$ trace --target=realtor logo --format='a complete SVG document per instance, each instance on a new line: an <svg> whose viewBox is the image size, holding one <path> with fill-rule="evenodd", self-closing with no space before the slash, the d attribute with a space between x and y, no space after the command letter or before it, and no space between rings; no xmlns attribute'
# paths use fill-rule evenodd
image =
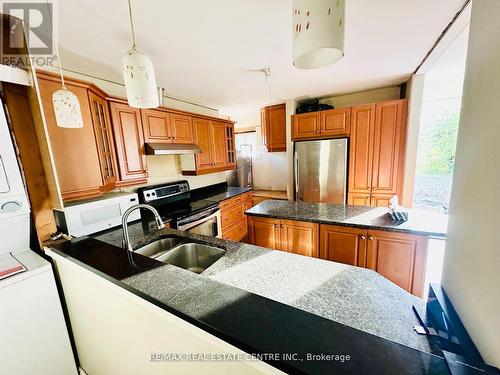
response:
<svg viewBox="0 0 500 375"><path fill-rule="evenodd" d="M15 17L10 19L10 24L8 30L5 24L2 29L2 33L10 32L9 38L5 35L2 36L2 49L3 55L14 55L19 54L27 47L29 51L30 55L53 55L54 29L54 7L52 2L15 2L2 2L2 13L8 15ZM24 26L24 38L22 30Z"/></svg>

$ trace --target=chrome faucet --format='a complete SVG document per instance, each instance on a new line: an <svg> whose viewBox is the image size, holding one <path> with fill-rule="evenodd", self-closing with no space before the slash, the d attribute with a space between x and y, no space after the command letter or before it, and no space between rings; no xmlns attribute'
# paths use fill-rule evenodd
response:
<svg viewBox="0 0 500 375"><path fill-rule="evenodd" d="M126 210L122 217L122 224L124 240L124 245L125 249L132 252L133 250L132 246L130 242L130 238L128 228L128 218L131 213L137 209L141 209L142 208L150 210L154 214L156 225L159 230L165 228L165 226L157 210L153 207L149 205L145 204L138 204L133 206Z"/></svg>

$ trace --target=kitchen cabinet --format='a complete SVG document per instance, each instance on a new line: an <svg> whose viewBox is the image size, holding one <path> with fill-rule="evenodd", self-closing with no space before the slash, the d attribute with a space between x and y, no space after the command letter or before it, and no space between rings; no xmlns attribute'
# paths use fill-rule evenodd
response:
<svg viewBox="0 0 500 375"><path fill-rule="evenodd" d="M117 185L122 186L133 185L147 182L148 173L147 168L147 164L144 147L145 143L141 118L141 112L139 109L130 107L126 102L119 100L110 100L109 104L111 112L112 124L113 129L119 169L119 181Z"/></svg>
<svg viewBox="0 0 500 375"><path fill-rule="evenodd" d="M165 143L188 144L194 143L194 138L192 121L191 116L170 112L161 108L159 109L141 109L142 122L144 133L144 138L146 143Z"/></svg>
<svg viewBox="0 0 500 375"><path fill-rule="evenodd" d="M194 143L200 147L201 153L194 155L181 155L181 161L182 173L185 175L197 175L234 169L236 164L236 160L234 140L234 124L226 121L211 120L206 118L198 117L193 117Z"/></svg>
<svg viewBox="0 0 500 375"><path fill-rule="evenodd" d="M392 196L397 194L401 200L403 180L404 156L406 137L406 112L407 100L403 99L381 103L353 107L351 111L351 123L349 169L348 204L360 204L376 206L387 206Z"/></svg>
<svg viewBox="0 0 500 375"><path fill-rule="evenodd" d="M66 87L77 96L79 101L83 120L83 128L71 129L57 127L52 101L52 94L61 88L61 81L59 76L49 73L37 71L39 91L47 128L49 142L61 195L64 201L70 201L87 198L95 197L115 188L116 174L116 165L110 127L108 108L103 98L104 94L96 87L86 82L69 78L65 80Z"/></svg>
<svg viewBox="0 0 500 375"><path fill-rule="evenodd" d="M422 297L425 279L425 270L427 257L428 237L385 231L369 230L367 234L368 243L367 248L366 267L376 271L404 289L415 295Z"/></svg>
<svg viewBox="0 0 500 375"><path fill-rule="evenodd" d="M249 230L250 240L252 244L259 246L267 247L272 249L285 251L307 256L318 257L319 224L314 223L290 220L255 217L252 216L248 218L249 222Z"/></svg>
<svg viewBox="0 0 500 375"><path fill-rule="evenodd" d="M269 106L261 109L261 128L263 145L267 147L268 152L273 152L286 151L286 108L285 104L278 104L280 105Z"/></svg>
<svg viewBox="0 0 500 375"><path fill-rule="evenodd" d="M220 204L221 209L222 233L222 238L227 240L240 241L244 239L247 235L247 220L244 213L247 209L251 207L252 197L251 191L246 193L242 194L224 201Z"/></svg>
<svg viewBox="0 0 500 375"><path fill-rule="evenodd" d="M325 138L344 137L349 136L350 130L350 108L341 108L339 109L335 109L317 112L313 112L295 115L292 116L292 140L322 139Z"/></svg>
<svg viewBox="0 0 500 375"><path fill-rule="evenodd" d="M322 224L320 227L320 258L355 266L365 267L366 257L367 235L367 230L364 229Z"/></svg>

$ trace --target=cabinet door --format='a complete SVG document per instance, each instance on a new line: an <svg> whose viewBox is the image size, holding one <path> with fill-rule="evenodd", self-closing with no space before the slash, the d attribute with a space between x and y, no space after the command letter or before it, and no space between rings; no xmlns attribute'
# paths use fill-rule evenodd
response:
<svg viewBox="0 0 500 375"><path fill-rule="evenodd" d="M371 195L368 193L349 193L348 196L348 203L349 205L353 205L370 206L371 204Z"/></svg>
<svg viewBox="0 0 500 375"><path fill-rule="evenodd" d="M226 165L229 167L235 167L236 165L236 150L235 143L234 128L234 124L230 123L225 123L225 129L226 151Z"/></svg>
<svg viewBox="0 0 500 375"><path fill-rule="evenodd" d="M281 249L280 236L280 220L271 218L249 217L249 235L251 243L255 245L277 250Z"/></svg>
<svg viewBox="0 0 500 375"><path fill-rule="evenodd" d="M391 194L372 194L371 197L371 204L369 205L376 207L388 207L389 205L390 199L391 199L393 195Z"/></svg>
<svg viewBox="0 0 500 375"><path fill-rule="evenodd" d="M406 122L405 118L406 110L406 100L397 100L388 102L377 104L374 137L373 159L372 192L375 194L388 194L392 195L401 194L405 143L406 133Z"/></svg>
<svg viewBox="0 0 500 375"><path fill-rule="evenodd" d="M106 100L93 92L88 92L97 144L100 160L100 167L104 185L101 189L103 191L109 191L115 189L117 178L117 169L111 124L108 104Z"/></svg>
<svg viewBox="0 0 500 375"><path fill-rule="evenodd" d="M364 193L369 194L371 189L373 152L373 138L375 114L375 105L363 105L363 106L352 107L351 120L349 170L349 193Z"/></svg>
<svg viewBox="0 0 500 375"><path fill-rule="evenodd" d="M350 108L341 108L339 109L335 109L323 111L320 112L321 118L321 136L331 137L340 136L348 136L350 131Z"/></svg>
<svg viewBox="0 0 500 375"><path fill-rule="evenodd" d="M266 127L268 131L267 147L269 152L286 151L286 111L285 104L281 104L276 106L268 107L268 116L266 116Z"/></svg>
<svg viewBox="0 0 500 375"><path fill-rule="evenodd" d="M170 123L171 135L173 139L173 143L184 144L190 144L194 143L194 138L192 121L191 116L171 113L170 116Z"/></svg>
<svg viewBox="0 0 500 375"><path fill-rule="evenodd" d="M320 258L333 261L352 265L356 266L365 267L366 263L366 243L367 231L363 229L321 224L320 229Z"/></svg>
<svg viewBox="0 0 500 375"><path fill-rule="evenodd" d="M318 257L318 245L319 225L315 223L297 221L287 220L280 220L280 230L281 250L306 256Z"/></svg>
<svg viewBox="0 0 500 375"><path fill-rule="evenodd" d="M226 140L225 131L225 127L224 123L217 121L210 121L211 133L211 141L213 145L213 164L215 168L225 167L227 158Z"/></svg>
<svg viewBox="0 0 500 375"><path fill-rule="evenodd" d="M193 118L193 128L194 132L195 142L200 148L202 152L195 155L196 161L196 170L204 170L209 169L213 167L213 163L212 139L210 121L206 119L198 118Z"/></svg>
<svg viewBox="0 0 500 375"><path fill-rule="evenodd" d="M172 143L172 139L173 137L170 130L169 121L169 113L163 110L155 109L143 109L140 110L142 117L142 123L144 131L144 138L145 142L156 143Z"/></svg>
<svg viewBox="0 0 500 375"><path fill-rule="evenodd" d="M66 201L91 197L100 195L100 189L103 184L103 180L100 165L99 153L97 148L95 134L89 102L87 88L80 85L72 85L68 80L66 84L67 88L76 95L79 100L83 121L83 128L71 129L57 127L52 101L52 94L61 88L60 79L50 76L39 74L38 79L40 94L46 122L49 139L62 197Z"/></svg>
<svg viewBox="0 0 500 375"><path fill-rule="evenodd" d="M110 102L110 106L115 140L120 177L120 186L144 182L147 178L147 167L144 146L144 140L142 123L140 110L129 106L125 103L117 102Z"/></svg>
<svg viewBox="0 0 500 375"><path fill-rule="evenodd" d="M402 288L415 295L422 297L424 286L428 239L425 237L393 232L369 230L368 235L367 258L367 267L376 271Z"/></svg>
<svg viewBox="0 0 500 375"><path fill-rule="evenodd" d="M311 113L306 113L293 116L292 127L292 140L298 140L305 139L316 138L320 136L320 115L316 111Z"/></svg>

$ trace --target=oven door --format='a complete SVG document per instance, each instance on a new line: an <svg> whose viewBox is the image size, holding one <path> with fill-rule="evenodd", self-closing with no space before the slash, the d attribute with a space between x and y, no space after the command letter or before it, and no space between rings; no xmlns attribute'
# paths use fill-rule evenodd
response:
<svg viewBox="0 0 500 375"><path fill-rule="evenodd" d="M177 229L180 230L207 236L214 237L222 238L221 221L220 207L213 208L183 219L177 223Z"/></svg>

